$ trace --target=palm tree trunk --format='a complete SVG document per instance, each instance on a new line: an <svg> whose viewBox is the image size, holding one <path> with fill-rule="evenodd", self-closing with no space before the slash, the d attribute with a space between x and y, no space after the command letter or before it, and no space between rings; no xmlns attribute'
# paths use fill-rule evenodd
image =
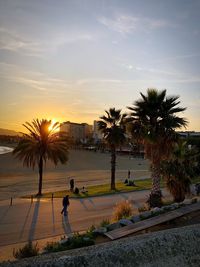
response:
<svg viewBox="0 0 200 267"><path fill-rule="evenodd" d="M43 171L43 158L41 157L38 164L39 170L39 181L38 194L36 195L41 196L42 194L42 185Z"/></svg>
<svg viewBox="0 0 200 267"><path fill-rule="evenodd" d="M152 182L152 187L151 192L152 194L156 194L156 193L161 191L160 184L161 179L160 175L160 171L159 168L158 168L154 166L153 168L152 166L152 176L151 174Z"/></svg>
<svg viewBox="0 0 200 267"><path fill-rule="evenodd" d="M159 167L154 165L152 168L152 176L151 174L152 182L152 187L150 195L148 201L150 207L161 207L162 205L162 195L160 185L161 178L160 174L160 170Z"/></svg>
<svg viewBox="0 0 200 267"><path fill-rule="evenodd" d="M116 160L116 150L115 146L112 146L111 149L111 190L115 190L116 189L115 186L115 176Z"/></svg>

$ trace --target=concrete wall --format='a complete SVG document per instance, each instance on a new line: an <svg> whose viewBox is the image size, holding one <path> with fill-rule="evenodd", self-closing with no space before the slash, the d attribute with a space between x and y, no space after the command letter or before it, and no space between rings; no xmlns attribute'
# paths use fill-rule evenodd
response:
<svg viewBox="0 0 200 267"><path fill-rule="evenodd" d="M18 262L6 263L1 263L0 266L9 267L51 267L79 267L83 266L92 267L109 267L134 266L138 267L142 266L149 267L161 267L166 266L171 267L184 266L193 267L200 266L200 225L194 225L192 226L182 227L144 235L136 237L131 237L118 240L99 245L66 252L54 253L22 260Z"/></svg>

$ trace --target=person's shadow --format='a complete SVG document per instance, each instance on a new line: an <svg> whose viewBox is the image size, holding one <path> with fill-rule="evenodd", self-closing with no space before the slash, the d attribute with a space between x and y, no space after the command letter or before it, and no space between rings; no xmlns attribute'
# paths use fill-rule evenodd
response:
<svg viewBox="0 0 200 267"><path fill-rule="evenodd" d="M72 235L72 231L69 221L68 217L68 213L67 211L67 216L63 216L62 219L62 223L64 231L64 232L68 237Z"/></svg>

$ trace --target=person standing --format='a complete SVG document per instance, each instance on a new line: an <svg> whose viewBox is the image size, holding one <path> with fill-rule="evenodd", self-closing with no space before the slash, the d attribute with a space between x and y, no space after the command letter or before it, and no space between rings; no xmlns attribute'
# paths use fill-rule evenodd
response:
<svg viewBox="0 0 200 267"><path fill-rule="evenodd" d="M69 205L70 204L69 199L69 195L65 195L67 196L63 197L62 204L63 204L63 208L61 212L62 215L64 212L64 216L67 216L67 208Z"/></svg>
<svg viewBox="0 0 200 267"><path fill-rule="evenodd" d="M74 190L74 179L70 179L70 191L73 192Z"/></svg>
<svg viewBox="0 0 200 267"><path fill-rule="evenodd" d="M130 170L128 170L128 180L130 180Z"/></svg>

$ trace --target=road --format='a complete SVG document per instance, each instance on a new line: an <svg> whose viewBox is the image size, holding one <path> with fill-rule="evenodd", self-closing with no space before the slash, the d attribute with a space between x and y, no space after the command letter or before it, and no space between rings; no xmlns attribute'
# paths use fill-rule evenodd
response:
<svg viewBox="0 0 200 267"><path fill-rule="evenodd" d="M44 169L43 186L43 192L62 190L69 187L69 180L72 176L75 180L76 186L80 187L84 186L88 187L89 185L106 183L110 182L110 153L104 153L81 150L70 150L69 155L69 161L63 165L59 164L56 168L51 162L48 161ZM0 155L0 201L12 197L19 197L24 195L37 193L38 187L38 172L37 168L35 169L23 167L22 162L18 161L11 153ZM128 170L131 170L131 178L140 179L150 177L149 166L148 161L140 158L131 158L128 156L123 156L117 155L116 178L117 181L126 179Z"/></svg>
<svg viewBox="0 0 200 267"><path fill-rule="evenodd" d="M91 225L96 225L104 219L108 218L112 218L113 209L116 204L124 200L129 200L133 206L133 212L137 213L137 209L143 205L148 195L149 191L140 191L136 192L131 192L99 197L93 197L86 199L70 199L70 205L67 218L60 214L62 199L35 200L32 204L30 200L18 199L14 200L13 205L9 206L9 201L2 201L0 204L0 246L23 242L30 240L44 239L52 236L65 235L69 235L74 232L87 230Z"/></svg>

